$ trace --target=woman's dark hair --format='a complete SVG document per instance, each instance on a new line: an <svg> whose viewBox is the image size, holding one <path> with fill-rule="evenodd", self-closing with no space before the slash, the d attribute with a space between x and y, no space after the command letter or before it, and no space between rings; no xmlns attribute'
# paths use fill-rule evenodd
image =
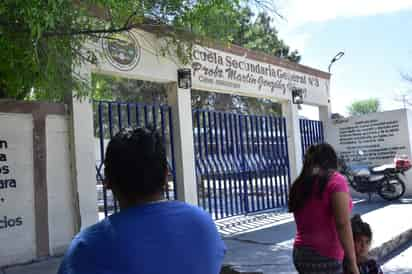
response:
<svg viewBox="0 0 412 274"><path fill-rule="evenodd" d="M353 236L354 240L358 237L363 236L365 236L371 240L372 238L372 231L370 225L362 220L360 215L358 213L351 218L351 223Z"/></svg>
<svg viewBox="0 0 412 274"><path fill-rule="evenodd" d="M306 152L304 159L303 167L301 172L297 179L294 182L290 190L288 206L290 212L294 212L304 206L307 201L313 194L315 182L317 181L319 186L317 196L321 198L324 190L330 178L332 172L337 169L337 156L335 151L332 146L326 143L319 144L310 146Z"/></svg>
<svg viewBox="0 0 412 274"><path fill-rule="evenodd" d="M110 140L106 151L105 162L105 176L119 191L126 195L132 195L142 197L158 193L163 191L166 180L167 163L165 149L160 136L156 130L152 128L124 128Z"/></svg>

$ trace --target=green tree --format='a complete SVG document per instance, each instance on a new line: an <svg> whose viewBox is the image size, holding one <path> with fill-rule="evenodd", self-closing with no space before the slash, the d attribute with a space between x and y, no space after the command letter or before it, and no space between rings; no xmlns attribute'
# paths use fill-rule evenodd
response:
<svg viewBox="0 0 412 274"><path fill-rule="evenodd" d="M17 0L2 0L0 4L0 98L5 97L20 99L28 98L60 101L65 96L65 92L75 89L81 94L88 91L81 80L72 78L71 69L74 65L84 62L93 62L93 59L82 51L82 45L88 39L101 38L114 33L127 31L133 28L150 28L156 34L171 40L168 44L174 49L183 62L188 61L190 57L190 48L192 44L207 36L224 41L230 41L230 35L231 27L236 23L238 11L243 7L259 4L265 6L268 2L264 1L240 0L126 0L119 1L115 0L56 0L52 1L36 0L31 1Z"/></svg>
<svg viewBox="0 0 412 274"><path fill-rule="evenodd" d="M379 100L375 98L370 99L354 101L348 108L348 111L351 116L355 116L360 115L377 112L379 112L381 109L380 101Z"/></svg>
<svg viewBox="0 0 412 274"><path fill-rule="evenodd" d="M301 57L297 50L291 51L289 46L285 44L283 40L279 39L277 30L273 25L273 18L265 12L262 12L258 14L254 22L252 22L253 14L250 9L246 8L241 11L241 16L238 20L238 24L233 35L233 43L244 47L250 49L263 52L273 56L285 58L293 62L300 62Z"/></svg>

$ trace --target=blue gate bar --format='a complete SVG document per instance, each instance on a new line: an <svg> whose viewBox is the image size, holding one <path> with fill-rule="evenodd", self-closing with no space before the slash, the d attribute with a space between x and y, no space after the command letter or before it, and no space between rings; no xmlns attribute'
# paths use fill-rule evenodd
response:
<svg viewBox="0 0 412 274"><path fill-rule="evenodd" d="M209 150L207 140L208 140L207 136L206 113L202 111L202 118L203 130L204 138L203 136L205 151L205 158L207 165L205 169L206 173L207 186L208 194L208 205L210 214L214 213L213 212L212 207L213 209L212 202L212 192L211 187L212 187L211 183L210 170L213 174L213 170L211 166L209 154Z"/></svg>
<svg viewBox="0 0 412 274"><path fill-rule="evenodd" d="M270 125L270 137L271 143L270 145L273 165L273 169L275 170L274 174L276 174L275 177L275 192L274 196L275 196L276 207L280 207L279 196L278 197L279 188L279 184L281 181L279 176L278 175L280 170L279 167L279 155L278 151L276 147L276 126L273 121L273 117L268 117L268 118Z"/></svg>
<svg viewBox="0 0 412 274"><path fill-rule="evenodd" d="M148 117L148 106L146 105L145 104L143 108L144 110L144 120L145 126L146 128L149 124Z"/></svg>
<svg viewBox="0 0 412 274"><path fill-rule="evenodd" d="M230 170L228 166L228 161L226 156L224 139L225 131L224 133L223 127L224 117L222 112L218 112L217 114L218 122L219 141L220 146L219 147L220 151L218 155L218 158L220 155L220 159L223 170L223 183L224 205L224 212L225 216L230 216L229 210L230 208L230 203L228 199L229 197L228 190L230 189L229 184L230 186Z"/></svg>
<svg viewBox="0 0 412 274"><path fill-rule="evenodd" d="M131 114L130 103L127 103L127 119L128 127L131 127Z"/></svg>
<svg viewBox="0 0 412 274"><path fill-rule="evenodd" d="M266 155L263 156L267 159L268 159L268 173L270 177L270 199L271 203L270 208L275 208L276 206L274 197L275 195L274 184L276 184L276 174L272 171L274 171L274 162L271 160L275 157L272 156L274 152L272 150L270 134L270 128L269 119L266 115L264 118L263 116L265 126L266 140L266 145L265 145L267 149L265 149ZM275 179L274 177L273 175L275 175Z"/></svg>
<svg viewBox="0 0 412 274"><path fill-rule="evenodd" d="M266 147L266 143L264 126L264 118L263 116L259 116L259 125L258 132L260 132L259 136L260 138L259 153L260 159L261 157L262 167L263 167L262 172L264 180L264 194L263 199L265 200L266 206L265 204L265 209L267 209L271 208L270 205L270 196L271 194L269 190L269 184L270 177L268 172L267 157L265 157L264 152L267 148Z"/></svg>
<svg viewBox="0 0 412 274"><path fill-rule="evenodd" d="M306 151L311 145L316 144L323 143L324 141L323 123L320 121L310 120L304 119L300 119L299 123L300 125L300 129L302 148L302 154L304 158L304 156Z"/></svg>
<svg viewBox="0 0 412 274"><path fill-rule="evenodd" d="M217 112L213 112L212 115L213 126L212 129L213 134L212 145L213 143L214 141L213 150L213 157L216 170L215 181L217 181L218 190L217 190L219 198L218 200L220 212L220 218L224 217L222 190L222 184L223 172L221 171L221 167L222 167L219 159L218 138L217 117Z"/></svg>
<svg viewBox="0 0 412 274"><path fill-rule="evenodd" d="M265 195L263 196L266 203L265 207L263 208L268 209L270 208L270 196L271 194L269 190L269 176L267 162L267 157L265 157L264 153L266 146L265 148L266 143L264 126L264 118L263 116L259 116L259 125L258 132L260 132L259 136L260 138L259 153L262 163L262 167L263 167L262 171L265 184L264 183L265 191Z"/></svg>
<svg viewBox="0 0 412 274"><path fill-rule="evenodd" d="M285 155L285 159L287 170L287 182L290 189L291 184L290 167L289 150L288 144L287 141L287 132L286 127L287 127L286 123L286 119L284 118L282 118L283 123L284 127L284 139ZM288 197L287 195L287 199L288 201Z"/></svg>
<svg viewBox="0 0 412 274"><path fill-rule="evenodd" d="M285 200L285 195L287 195L287 194L285 190L285 180L284 175L287 171L286 170L284 159L283 142L284 142L282 133L283 129L283 126L280 119L279 118L275 118L277 130L276 132L277 138L277 148L279 152L280 156L280 166L282 174L280 187L281 203L282 206L285 206L286 201Z"/></svg>
<svg viewBox="0 0 412 274"><path fill-rule="evenodd" d="M263 209L262 204L262 196L260 195L262 187L262 179L260 176L260 168L258 155L257 146L257 132L256 127L257 123L255 114L250 116L251 125L251 129L252 149L252 158L255 181L256 190L255 193L257 205L257 207L256 211L259 211Z"/></svg>
<svg viewBox="0 0 412 274"><path fill-rule="evenodd" d="M239 136L239 141L240 155L237 156L240 157L241 168L242 174L243 175L241 188L243 192L242 198L244 205L245 212L249 212L251 207L250 208L250 203L248 195L249 191L248 190L248 179L250 179L247 165L246 164L246 159L245 155L247 152L244 146L243 129L244 128L242 125L243 117L242 115L238 115L237 117L239 128L238 132ZM247 133L247 127L245 124L245 129Z"/></svg>
<svg viewBox="0 0 412 274"><path fill-rule="evenodd" d="M122 114L121 103L117 103L118 120L118 128L119 130L123 128L122 123Z"/></svg>
<svg viewBox="0 0 412 274"><path fill-rule="evenodd" d="M254 148L253 154L255 162L256 172L256 185L258 186L258 190L256 194L258 202L258 210L262 210L265 208L264 203L264 195L262 195L262 191L264 191L264 186L262 172L262 164L259 153L259 147L260 143L259 141L258 116L254 115L250 118L252 118L254 126L253 127L252 133L254 137L253 145L255 149Z"/></svg>
<svg viewBox="0 0 412 274"><path fill-rule="evenodd" d="M157 121L156 108L153 104L152 109L152 122L154 127L157 123Z"/></svg>
<svg viewBox="0 0 412 274"><path fill-rule="evenodd" d="M285 192L284 196L285 202L285 206L287 206L289 193L290 177L290 167L288 155L287 133L286 124L286 119L282 118L279 118L279 121L282 125L283 130L281 131L282 137L282 144L283 150L282 148L283 154L283 161L285 169L285 175L288 175L283 177L285 182L284 186L285 188Z"/></svg>
<svg viewBox="0 0 412 274"><path fill-rule="evenodd" d="M206 209L207 205L205 201L206 193L203 179L203 175L208 173L205 166L204 159L204 155L202 146L201 131L202 128L200 124L200 111L195 111L194 114L194 119L195 125L194 132L195 152L197 156L195 159L197 162L196 170L197 180L199 181L198 186L198 196L199 202L202 207Z"/></svg>
<svg viewBox="0 0 412 274"><path fill-rule="evenodd" d="M224 142L222 139L222 143L224 143L224 153L225 157L224 161L225 161L228 168L228 172L230 173L229 180L229 187L228 191L229 191L230 213L229 215L235 215L236 213L234 206L233 188L235 187L235 181L236 179L234 175L236 171L236 168L232 165L234 165L233 158L232 160L233 155L232 151L230 148L230 144L234 145L232 141L231 143L229 140L228 120L229 118L227 113L223 114L224 126L224 133L225 131Z"/></svg>
<svg viewBox="0 0 412 274"><path fill-rule="evenodd" d="M211 155L206 158L211 158L211 168L213 176L212 175L213 197L214 206L216 217L217 218L219 218L218 201L218 193L216 181L216 175L218 171L216 167L215 154L214 150L213 137L213 129L212 116L212 112L208 112L207 115L208 124L209 130L209 139L211 142L210 151Z"/></svg>
<svg viewBox="0 0 412 274"><path fill-rule="evenodd" d="M137 104L136 103L135 108L136 124L137 128L138 127L140 126L139 111L139 105Z"/></svg>
<svg viewBox="0 0 412 274"><path fill-rule="evenodd" d="M244 182L243 178L242 167L241 161L239 157L239 154L241 150L239 147L239 137L238 122L239 120L237 114L229 114L230 119L229 122L229 126L232 130L231 131L231 138L233 146L232 148L235 165L237 168L237 179L235 185L236 185L235 190L235 194L236 200L235 198L237 213L240 214L245 211L243 201L244 199L243 194L242 181Z"/></svg>

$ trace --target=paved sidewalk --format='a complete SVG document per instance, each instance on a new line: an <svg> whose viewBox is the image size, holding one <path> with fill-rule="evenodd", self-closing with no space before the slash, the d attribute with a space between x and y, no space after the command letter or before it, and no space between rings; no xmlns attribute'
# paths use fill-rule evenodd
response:
<svg viewBox="0 0 412 274"><path fill-rule="evenodd" d="M230 266L232 273L262 273L266 274L277 273L296 273L291 257L295 232L295 225L292 217L269 228L239 235L225 239L228 249L225 259L225 264ZM362 215L363 219L371 224L374 234L374 240L372 245L373 253L379 258L386 255L394 250L407 240L412 238L412 201L389 203L376 199L376 201L366 202L360 202L355 205L354 212Z"/></svg>
<svg viewBox="0 0 412 274"><path fill-rule="evenodd" d="M262 273L266 274L277 273L295 273L291 257L295 227L294 221L289 214L280 212L262 214L255 217L251 216L245 218L254 222L244 224L240 230L235 227L225 226L220 222L221 229L225 230L225 239L228 249L224 263L231 266L229 270L226 266L224 273ZM412 238L412 199L401 203L390 203L377 200L370 202L360 202L355 205L354 212L362 214L364 220L371 224L374 234L373 248L378 256L384 256ZM61 258L52 258L41 262L8 268L0 270L0 274L56 274ZM256 230L256 222L259 222L267 228ZM232 223L242 222L239 218L234 218ZM249 232L244 233L247 228Z"/></svg>
<svg viewBox="0 0 412 274"><path fill-rule="evenodd" d="M56 274L61 261L61 258L51 258L43 261L25 265L17 266L0 270L0 274Z"/></svg>

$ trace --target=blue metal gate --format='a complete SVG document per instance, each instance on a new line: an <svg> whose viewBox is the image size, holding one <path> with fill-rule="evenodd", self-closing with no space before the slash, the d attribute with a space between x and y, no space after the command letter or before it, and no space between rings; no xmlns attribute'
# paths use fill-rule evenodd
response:
<svg viewBox="0 0 412 274"><path fill-rule="evenodd" d="M199 204L205 209L216 219L282 207L286 206L290 180L289 162L285 119L280 117L245 115L203 110L194 110L193 115L195 154Z"/></svg>
<svg viewBox="0 0 412 274"><path fill-rule="evenodd" d="M159 130L166 148L169 172L168 181L165 192L166 199L176 199L176 179L174 153L172 115L170 106L164 105L145 105L136 103L101 101L94 101L95 121L96 136L98 136L98 147L99 154L96 163L96 172L99 210L104 211L105 217L114 212L118 211L118 204L113 198L111 191L105 189L103 182L104 178L104 158L106 146L111 137L115 135L119 130L125 127L152 126Z"/></svg>
<svg viewBox="0 0 412 274"><path fill-rule="evenodd" d="M302 152L303 156L305 155L306 151L311 145L316 144L323 143L324 141L324 134L323 123L320 121L314 120L300 119L300 130L301 138Z"/></svg>

